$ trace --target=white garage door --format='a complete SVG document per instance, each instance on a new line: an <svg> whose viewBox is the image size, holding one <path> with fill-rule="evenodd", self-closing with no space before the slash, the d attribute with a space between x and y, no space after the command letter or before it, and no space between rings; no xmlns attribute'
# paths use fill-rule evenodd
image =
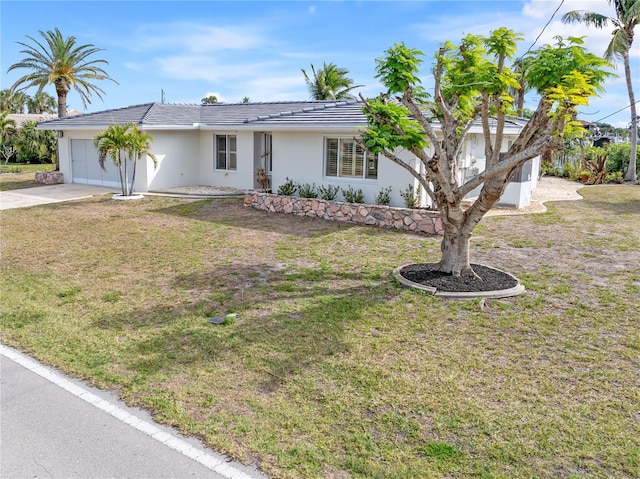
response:
<svg viewBox="0 0 640 479"><path fill-rule="evenodd" d="M100 166L98 160L98 153L94 145L92 140L78 139L71 139L71 146L72 172L73 183L88 184L120 188L118 171L116 167L110 159L105 160L106 173Z"/></svg>

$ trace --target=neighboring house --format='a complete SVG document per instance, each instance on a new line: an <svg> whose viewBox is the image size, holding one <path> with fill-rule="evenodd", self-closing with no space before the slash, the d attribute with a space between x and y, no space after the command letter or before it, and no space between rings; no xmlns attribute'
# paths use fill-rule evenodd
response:
<svg viewBox="0 0 640 479"><path fill-rule="evenodd" d="M20 129L24 123L29 121L36 122L57 118L57 113L21 113L17 114L15 113L7 114L7 118L16 121L16 128ZM69 116L81 114L82 112L75 110L69 110L68 113Z"/></svg>
<svg viewBox="0 0 640 479"><path fill-rule="evenodd" d="M17 129L20 129L25 122L38 122L54 118L58 118L56 114L42 113L44 114L8 114L6 118L15 121Z"/></svg>
<svg viewBox="0 0 640 479"><path fill-rule="evenodd" d="M274 193L288 178L297 183L362 188L366 201L372 203L381 189L392 186L392 206L405 206L400 193L410 185L417 187L417 181L403 169L385 158L373 157L356 145L354 138L366 124L361 101L303 101L295 102L188 105L153 103L39 122L39 128L58 131L60 168L67 182L118 187L117 169L109 163L107 173L101 170L93 140L95 135L112 124L132 122L155 138L150 149L158 159L157 169L147 158L140 159L135 188L139 192L156 191L178 186L205 185L251 189L258 189L257 170L262 168L268 171ZM472 128L458 165L462 180L484 169L484 143L479 125ZM509 186L501 200L502 204L520 207L528 205L537 177L528 166ZM503 147L505 151L524 125L516 120L507 123ZM409 152L399 152L400 156L411 159ZM422 165L414 158L418 168Z"/></svg>

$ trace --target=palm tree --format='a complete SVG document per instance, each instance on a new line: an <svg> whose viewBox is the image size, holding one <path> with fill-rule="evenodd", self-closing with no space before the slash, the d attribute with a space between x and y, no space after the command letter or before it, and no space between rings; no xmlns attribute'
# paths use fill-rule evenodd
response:
<svg viewBox="0 0 640 479"><path fill-rule="evenodd" d="M37 86L40 93L47 84L53 84L57 93L58 105L58 117L67 117L67 96L72 87L79 93L85 108L90 101L90 97L93 92L101 99L104 91L92 83L93 80L110 80L116 83L98 64L109 64L105 59L89 59L90 56L102 50L90 44L76 46L76 40L73 36L65 38L56 27L55 31L39 32L46 42L42 43L30 36L26 35L35 45L19 42L25 49L20 51L26 55L23 60L10 66L8 71L24 68L32 71L17 80L11 88L11 91L26 89L33 86Z"/></svg>
<svg viewBox="0 0 640 479"><path fill-rule="evenodd" d="M94 138L94 142L99 154L99 163L102 169L106 171L105 162L107 158L110 158L118 169L122 194L122 196L131 196L133 193L137 160L144 155L150 157L154 163L154 167L157 166L157 159L149 150L149 144L153 139L151 135L145 133L141 133L136 125L130 122L125 124L118 124L110 125L107 129L100 133ZM133 162L132 178L129 183L128 164L129 160Z"/></svg>
<svg viewBox="0 0 640 479"><path fill-rule="evenodd" d="M0 143L9 143L12 136L16 134L17 130L17 126L15 120L8 118L9 112L7 111L2 111L0 114Z"/></svg>
<svg viewBox="0 0 640 479"><path fill-rule="evenodd" d="M55 113L56 104L56 100L50 95L43 91L38 91L32 96L27 98L26 102L29 113L36 114L51 113Z"/></svg>
<svg viewBox="0 0 640 479"><path fill-rule="evenodd" d="M27 97L27 95L22 92L13 92L9 89L4 89L0 91L0 111L16 114L20 114L24 113L24 107Z"/></svg>
<svg viewBox="0 0 640 479"><path fill-rule="evenodd" d="M349 73L347 69L340 68L332 63L327 64L323 63L323 68L316 71L312 63L311 68L312 75L310 77L303 68L302 71L312 99L317 100L331 100L350 99L355 97L350 92L356 88L362 87L364 85L353 85L353 80L345 76Z"/></svg>
<svg viewBox="0 0 640 479"><path fill-rule="evenodd" d="M634 37L634 27L640 23L640 0L607 0L608 4L614 6L616 17L610 17L598 13L581 10L568 12L562 18L563 23L578 22L601 29L606 27L611 23L614 28L612 33L613 37L604 54L605 58L611 62L622 59L624 66L631 111L631 143L630 160L625 179L634 181L637 175L636 166L636 159L638 132L638 120L636 110L636 104L633 90L629 56Z"/></svg>
<svg viewBox="0 0 640 479"><path fill-rule="evenodd" d="M151 158L155 167L157 167L157 159L155 155L150 152L149 148L150 144L153 140L153 137L147 133L143 133L139 130L137 125L133 124L129 133L129 157L133 163L133 169L131 183L131 188L129 192L130 196L133 192L133 188L135 181L136 171L136 167L138 159L144 156Z"/></svg>

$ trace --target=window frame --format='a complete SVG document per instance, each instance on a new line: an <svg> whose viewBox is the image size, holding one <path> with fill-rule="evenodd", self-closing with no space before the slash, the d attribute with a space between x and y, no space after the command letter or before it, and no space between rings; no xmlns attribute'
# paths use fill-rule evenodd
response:
<svg viewBox="0 0 640 479"><path fill-rule="evenodd" d="M221 133L214 133L214 164L215 170L228 172L233 171L237 171L238 162L237 161L237 134ZM224 139L224 149L221 150L219 140ZM221 158L221 153L224 153L224 165L222 166ZM233 142L234 149L230 149Z"/></svg>
<svg viewBox="0 0 640 479"><path fill-rule="evenodd" d="M357 142L353 136L330 136L328 135L323 137L323 149L324 153L323 164L323 177L335 180L341 180L371 182L377 182L378 176L379 162L378 155L373 155L373 159L375 167L373 173L368 167L372 154L361 147ZM342 159L344 153L349 147L343 143L346 141L353 142L353 148L350 153L351 157L348 162ZM335 150L335 165L331 170L336 174L329 174L331 164L329 156ZM343 174L345 169L349 169L354 173L361 169L362 173L360 176ZM361 158L362 165L358 166L358 160ZM335 146L331 146L329 142L335 142Z"/></svg>

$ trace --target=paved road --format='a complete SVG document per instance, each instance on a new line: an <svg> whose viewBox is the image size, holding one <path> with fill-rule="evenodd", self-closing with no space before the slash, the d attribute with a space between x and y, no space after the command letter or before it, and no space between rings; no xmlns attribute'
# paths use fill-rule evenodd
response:
<svg viewBox="0 0 640 479"><path fill-rule="evenodd" d="M42 365L14 349L0 345L0 479L63 478L100 479L104 478L159 479L167 478L266 479L257 471L243 466L205 447L198 440L181 436L175 431L157 424L144 411L128 407L113 394L90 387Z"/></svg>

